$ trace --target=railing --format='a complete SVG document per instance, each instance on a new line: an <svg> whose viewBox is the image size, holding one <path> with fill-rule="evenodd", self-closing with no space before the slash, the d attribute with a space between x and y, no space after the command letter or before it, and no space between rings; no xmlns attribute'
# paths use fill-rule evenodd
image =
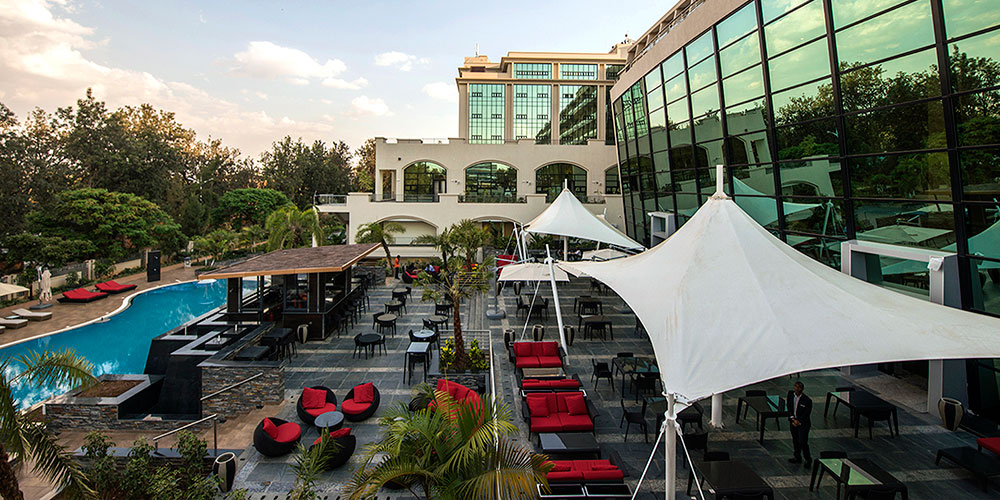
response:
<svg viewBox="0 0 1000 500"><path fill-rule="evenodd" d="M205 422L209 420L213 420L213 442L214 456L218 457L217 430L217 426L220 418L218 414L213 414L172 430L152 438L154 447L154 453L158 452L158 441L163 438L173 434Z"/></svg>
<svg viewBox="0 0 1000 500"><path fill-rule="evenodd" d="M606 203L606 198L603 196L597 195L599 196L592 196L578 197L581 203L586 204L602 204Z"/></svg>
<svg viewBox="0 0 1000 500"><path fill-rule="evenodd" d="M230 385L208 395L201 397L199 402L203 402L225 392L240 386L264 375L264 372L260 372L256 374L243 380Z"/></svg>
<svg viewBox="0 0 1000 500"><path fill-rule="evenodd" d="M460 203L526 203L526 198L513 195L499 195L477 194L467 194L460 195L458 201Z"/></svg>
<svg viewBox="0 0 1000 500"><path fill-rule="evenodd" d="M319 205L346 205L347 201L347 195L325 194L316 194L314 197L314 204Z"/></svg>

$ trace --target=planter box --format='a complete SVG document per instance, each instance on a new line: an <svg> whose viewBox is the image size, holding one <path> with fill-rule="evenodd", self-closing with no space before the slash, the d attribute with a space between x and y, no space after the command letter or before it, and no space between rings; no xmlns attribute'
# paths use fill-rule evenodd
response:
<svg viewBox="0 0 1000 500"><path fill-rule="evenodd" d="M145 414L157 401L163 377L158 375L130 375L107 374L99 377L98 381L117 380L135 380L139 383L116 397L79 397L83 390L74 390L53 398L44 403L45 416L49 421L49 426L55 430L66 429L107 430L132 429L159 429L166 425L173 425L173 421L141 420L129 417Z"/></svg>

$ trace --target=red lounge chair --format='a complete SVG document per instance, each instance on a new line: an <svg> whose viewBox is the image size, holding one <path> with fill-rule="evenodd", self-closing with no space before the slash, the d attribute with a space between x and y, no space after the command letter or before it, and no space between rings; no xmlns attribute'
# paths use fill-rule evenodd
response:
<svg viewBox="0 0 1000 500"><path fill-rule="evenodd" d="M67 291L63 293L63 296L58 299L59 302L68 303L85 303L108 297L108 293L100 292L91 292L83 288L78 288L78 289Z"/></svg>
<svg viewBox="0 0 1000 500"><path fill-rule="evenodd" d="M549 393L530 393L525 396L526 404L521 410L529 424L530 433L591 432L595 429L590 408L582 392L551 392Z"/></svg>
<svg viewBox="0 0 1000 500"><path fill-rule="evenodd" d="M96 288L100 291L112 294L116 294L135 289L138 286L134 284L128 285L124 285L120 284L113 280L112 280L96 284Z"/></svg>
<svg viewBox="0 0 1000 500"><path fill-rule="evenodd" d="M521 388L525 391L579 391L582 385L579 379L575 378L565 378L561 379L521 379Z"/></svg>
<svg viewBox="0 0 1000 500"><path fill-rule="evenodd" d="M562 367L563 363L559 346L557 342L514 342L512 345L512 359L514 360L516 368L539 368Z"/></svg>
<svg viewBox="0 0 1000 500"><path fill-rule="evenodd" d="M623 471L611 461L602 459L603 460L582 460L550 461L553 466L551 471L547 473L547 479L550 483L554 482L565 483L610 482L622 482L624 475Z"/></svg>

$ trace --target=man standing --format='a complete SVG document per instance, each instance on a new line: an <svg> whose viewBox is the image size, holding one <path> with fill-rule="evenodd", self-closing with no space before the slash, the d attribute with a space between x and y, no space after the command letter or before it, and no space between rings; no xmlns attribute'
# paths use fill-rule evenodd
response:
<svg viewBox="0 0 1000 500"><path fill-rule="evenodd" d="M795 464L802 462L803 458L805 467L809 468L811 464L811 456L808 441L808 435L811 425L812 399L804 393L804 385L798 380L793 387L793 391L789 391L786 402L792 413L789 419L794 451L794 456L788 462Z"/></svg>
<svg viewBox="0 0 1000 500"><path fill-rule="evenodd" d="M397 255L394 260L393 266L394 268L394 279L399 279L400 264L400 260L398 255Z"/></svg>

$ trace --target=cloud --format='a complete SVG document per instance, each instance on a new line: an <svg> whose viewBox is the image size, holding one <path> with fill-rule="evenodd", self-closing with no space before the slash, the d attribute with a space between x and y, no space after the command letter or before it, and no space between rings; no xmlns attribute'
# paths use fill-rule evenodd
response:
<svg viewBox="0 0 1000 500"><path fill-rule="evenodd" d="M200 11L199 14L198 18L200 23L203 24L207 24L207 21L205 17L203 12Z"/></svg>
<svg viewBox="0 0 1000 500"><path fill-rule="evenodd" d="M355 117L363 115L380 117L383 116L392 116L392 112L381 98L371 98L363 95L355 98L351 101L351 109L348 114Z"/></svg>
<svg viewBox="0 0 1000 500"><path fill-rule="evenodd" d="M234 55L236 65L232 70L237 74L251 77L269 79L278 79L282 78L295 85L307 85L312 78L324 79L333 78L346 70L346 64L338 59L328 59L322 63L305 52L295 48L285 47L266 41L251 41L245 50Z"/></svg>
<svg viewBox="0 0 1000 500"><path fill-rule="evenodd" d="M322 85L330 88L352 90L357 90L367 86L368 82L365 78L360 77L352 81L348 81L336 78L327 78L322 81Z"/></svg>
<svg viewBox="0 0 1000 500"><path fill-rule="evenodd" d="M458 94L455 85L444 82L434 82L424 85L423 92L432 98L450 102L458 102Z"/></svg>
<svg viewBox="0 0 1000 500"><path fill-rule="evenodd" d="M378 54L374 57L374 61L377 66L386 66L395 67L401 71L408 72L413 68L414 64L426 64L430 61L425 58L417 58L416 56L397 51L392 51Z"/></svg>

